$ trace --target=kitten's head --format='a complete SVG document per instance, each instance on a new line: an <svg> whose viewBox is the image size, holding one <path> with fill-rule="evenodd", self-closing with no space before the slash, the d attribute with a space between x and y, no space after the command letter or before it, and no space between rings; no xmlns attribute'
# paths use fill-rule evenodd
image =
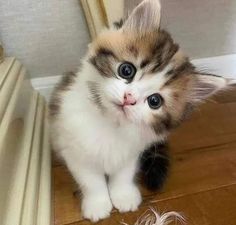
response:
<svg viewBox="0 0 236 225"><path fill-rule="evenodd" d="M89 49L88 60L90 67L90 73L88 77L87 85L91 95L91 99L100 110L119 120L127 119L133 123L144 124L153 128L158 133L177 125L189 112L193 106L220 90L226 88L230 82L227 79L214 75L198 73L185 55L181 51L178 46L167 32L160 29L160 4L158 0L144 0L141 4L137 6L124 23L119 29L111 29L100 34L91 44Z"/></svg>

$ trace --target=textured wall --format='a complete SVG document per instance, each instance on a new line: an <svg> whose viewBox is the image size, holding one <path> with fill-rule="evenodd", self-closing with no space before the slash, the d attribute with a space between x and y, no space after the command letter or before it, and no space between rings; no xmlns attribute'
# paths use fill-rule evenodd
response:
<svg viewBox="0 0 236 225"><path fill-rule="evenodd" d="M87 44L90 38L88 32L86 23L78 0L10 0L4 1L2 0L0 4L0 38L4 46L7 55L15 56L23 62L29 70L32 77L59 75L65 71L73 69L77 67L79 60L85 53Z"/></svg>
<svg viewBox="0 0 236 225"><path fill-rule="evenodd" d="M193 58L198 58L229 54L236 53L236 0L166 0L162 0L162 27L167 28L182 47ZM142 0L126 0L126 5L125 9L128 10Z"/></svg>

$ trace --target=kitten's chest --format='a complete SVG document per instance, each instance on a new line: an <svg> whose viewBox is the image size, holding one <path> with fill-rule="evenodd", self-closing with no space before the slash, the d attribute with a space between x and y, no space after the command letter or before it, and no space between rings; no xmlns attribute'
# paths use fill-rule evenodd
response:
<svg viewBox="0 0 236 225"><path fill-rule="evenodd" d="M85 147L86 154L89 159L95 163L99 163L107 173L109 173L123 166L127 163L134 158L137 158L139 154L143 151L146 145L148 140L143 136L139 128L134 125L118 126L112 126L108 124L94 121L86 130L86 133L83 129L83 138L81 139L83 147Z"/></svg>
<svg viewBox="0 0 236 225"><path fill-rule="evenodd" d="M129 126L115 126L113 127L106 124L101 125L99 124L95 124L94 122L92 129L97 131L93 133L91 137L90 134L92 133L88 131L87 135L90 136L90 140L94 140L90 143L92 143L97 147L95 147L97 151L101 154L103 152L107 155L117 153L117 154L121 154L123 152L137 152L141 150L145 142L145 141L141 134L139 129L136 127L131 125Z"/></svg>
<svg viewBox="0 0 236 225"><path fill-rule="evenodd" d="M135 158L137 158L140 153L144 148L145 142L140 135L139 132L132 127L128 127L124 128L117 128L116 130L110 131L103 128L100 133L97 133L97 141L98 139L96 150L97 150L95 154L92 153L95 158L94 159L99 162L106 172L109 173L125 165Z"/></svg>

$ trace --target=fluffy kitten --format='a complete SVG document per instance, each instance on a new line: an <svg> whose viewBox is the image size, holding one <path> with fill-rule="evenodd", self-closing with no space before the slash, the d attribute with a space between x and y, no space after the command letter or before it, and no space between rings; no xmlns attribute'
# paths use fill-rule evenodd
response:
<svg viewBox="0 0 236 225"><path fill-rule="evenodd" d="M166 31L160 29L160 4L158 0L144 0L130 15L121 28L107 30L100 34L89 46L88 52L78 73L65 76L54 92L50 105L51 136L53 148L64 160L83 193L82 202L82 212L84 217L93 221L97 221L109 216L113 206L121 212L132 211L136 210L141 202L140 192L135 182L135 175L139 168L143 171L144 178L149 188L155 189L161 186L165 176L169 162L165 147L165 143L170 130L180 124L196 104L220 90L225 88L231 83L227 79L213 75L199 73L189 61Z"/></svg>

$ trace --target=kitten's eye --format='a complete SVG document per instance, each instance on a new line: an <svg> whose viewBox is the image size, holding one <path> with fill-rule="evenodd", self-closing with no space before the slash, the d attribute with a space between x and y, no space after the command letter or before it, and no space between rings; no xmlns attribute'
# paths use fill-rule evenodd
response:
<svg viewBox="0 0 236 225"><path fill-rule="evenodd" d="M157 93L155 94L154 94L148 97L147 100L150 108L155 109L156 109L160 108L163 102L163 99L161 95Z"/></svg>
<svg viewBox="0 0 236 225"><path fill-rule="evenodd" d="M132 79L135 75L136 73L136 69L134 65L128 62L124 62L126 63L121 64L118 69L118 72L119 76L123 78L128 80Z"/></svg>

